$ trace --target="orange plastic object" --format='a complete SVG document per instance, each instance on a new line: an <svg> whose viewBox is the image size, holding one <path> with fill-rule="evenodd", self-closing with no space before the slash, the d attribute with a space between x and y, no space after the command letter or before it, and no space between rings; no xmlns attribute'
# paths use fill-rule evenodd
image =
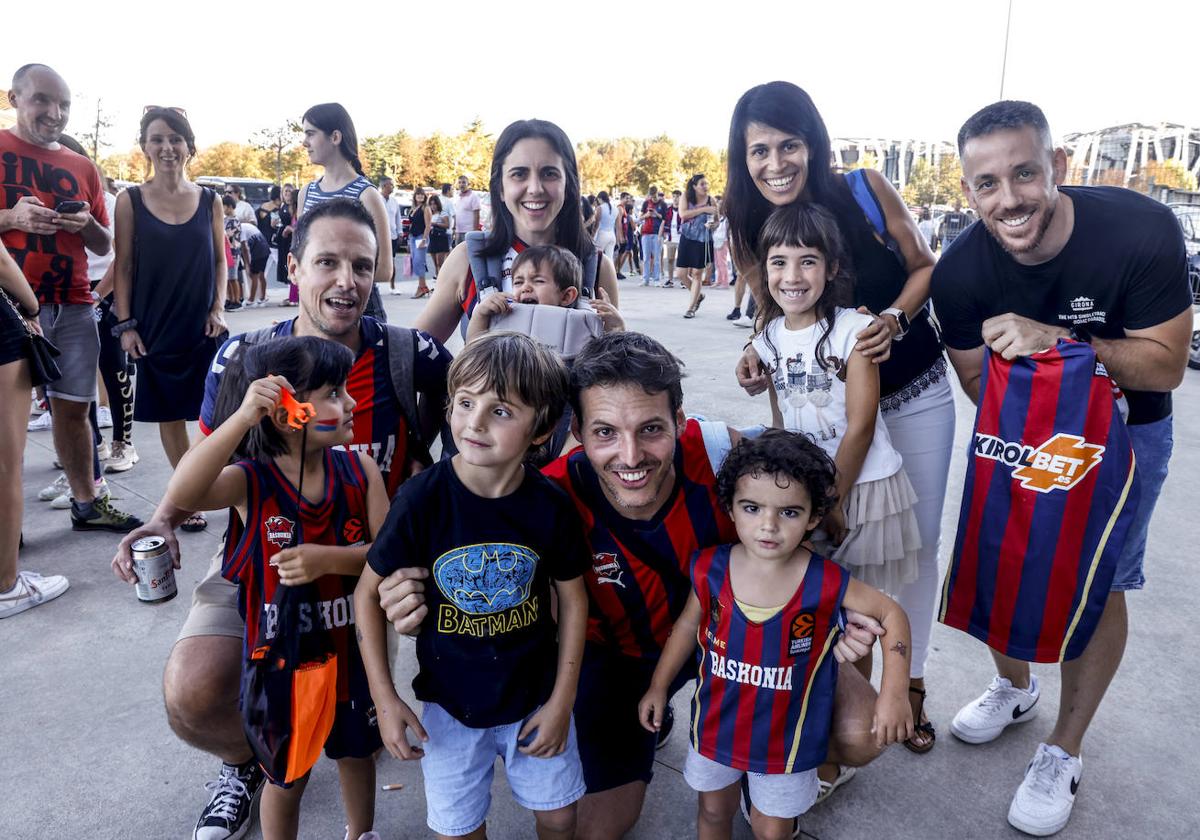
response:
<svg viewBox="0 0 1200 840"><path fill-rule="evenodd" d="M316 412L312 404L307 402L303 403L298 402L292 393L284 389L281 394L279 404L288 414L287 424L296 429L302 429L306 423L314 417Z"/></svg>

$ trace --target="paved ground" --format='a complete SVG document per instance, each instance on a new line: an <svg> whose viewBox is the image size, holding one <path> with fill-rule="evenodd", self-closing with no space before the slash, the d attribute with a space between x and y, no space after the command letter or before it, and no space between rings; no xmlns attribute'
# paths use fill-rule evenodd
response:
<svg viewBox="0 0 1200 840"><path fill-rule="evenodd" d="M179 598L162 606L144 606L108 571L115 538L71 532L66 514L36 500L37 490L54 479L50 435L31 433L25 468L25 568L69 575L72 589L56 602L0 624L0 709L5 759L0 766L0 835L15 840L50 838L185 838L207 797L202 784L215 776L216 761L176 740L167 727L160 692L161 669L189 604L190 593L219 542L225 516L214 516L207 534L181 535L184 557ZM1132 631L1123 666L1096 718L1085 748L1086 773L1067 838L1194 836L1200 812L1195 793L1200 737L1193 709L1200 649L1190 624L1197 592L1192 560L1200 537L1193 485L1200 463L1200 373L1190 372L1176 396L1176 454L1150 537L1147 590L1129 597ZM993 675L984 646L961 633L938 627L929 665L929 711L941 734L936 749L924 757L894 747L827 804L803 817L805 829L818 838L965 838L1020 837L1004 820L1009 800L1037 743L1050 730L1057 705L1057 668L1038 667L1045 689L1040 718L986 746L969 747L950 737L947 723L960 705L978 694ZM747 333L726 323L732 293L712 290L695 321L683 321L684 293L625 286L623 304L630 326L655 335L688 362L685 409L745 425L768 418L766 399L750 400L737 389L730 370ZM694 797L679 772L687 743L680 727L664 750L635 837L644 840L694 836ZM379 763L380 782L403 782L404 790L379 794L377 828L386 839L427 837L419 769L384 756ZM139 425L134 434L142 463L110 482L126 508L147 517L163 492L169 471L154 429ZM304 802L302 838L341 838L343 823L333 764L319 763ZM508 797L500 772L489 831L493 838L532 837L532 821ZM944 519L951 544L963 471L962 445L972 420L971 408L960 398L958 446ZM274 308L232 315L235 332L289 314ZM409 324L421 305L405 297L385 297L392 320ZM686 720L686 697L675 698L677 716ZM741 824L735 836L750 837Z"/></svg>

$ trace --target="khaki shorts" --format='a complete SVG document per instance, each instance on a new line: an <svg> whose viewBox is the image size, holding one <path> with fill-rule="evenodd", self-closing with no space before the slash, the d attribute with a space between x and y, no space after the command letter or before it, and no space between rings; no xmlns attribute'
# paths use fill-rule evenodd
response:
<svg viewBox="0 0 1200 840"><path fill-rule="evenodd" d="M223 550L218 550L212 559L208 573L196 586L193 592L192 604L176 641L197 636L226 636L240 639L244 637L245 626L237 605L238 587L221 576Z"/></svg>

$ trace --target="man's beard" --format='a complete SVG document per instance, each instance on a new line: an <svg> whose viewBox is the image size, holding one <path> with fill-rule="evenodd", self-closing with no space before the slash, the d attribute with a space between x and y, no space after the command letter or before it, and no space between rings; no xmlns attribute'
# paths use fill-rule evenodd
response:
<svg viewBox="0 0 1200 840"><path fill-rule="evenodd" d="M1056 206L1048 205L1042 215L1034 236L1029 244L1018 249L1011 248L1003 237L998 234L998 227L1004 223L998 221L994 222L985 221L985 227L996 242L1008 253L1015 258L1035 251L1040 246L1056 212Z"/></svg>

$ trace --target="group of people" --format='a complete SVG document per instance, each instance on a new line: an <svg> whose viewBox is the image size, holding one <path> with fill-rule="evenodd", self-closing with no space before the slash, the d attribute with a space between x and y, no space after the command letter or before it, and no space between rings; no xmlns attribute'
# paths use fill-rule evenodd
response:
<svg viewBox="0 0 1200 840"><path fill-rule="evenodd" d="M481 229L481 203L479 195L471 188L469 178L462 174L457 181L457 196L450 183L443 183L436 193L419 185L413 190L412 205L405 211L393 195L394 183L388 176L382 179L380 187L387 202L393 251L398 254L403 241L407 246L408 254L402 270L394 274L390 286L393 294L400 294L394 283L396 275L416 278L418 286L412 297L418 300L432 293L426 279L432 260L432 277L436 279L452 247L465 241L466 234ZM406 218L409 224L406 233L403 222Z"/></svg>
<svg viewBox="0 0 1200 840"><path fill-rule="evenodd" d="M749 394L769 392L771 428L739 429L685 415L681 363L656 339L628 329L620 316L618 247L635 210L600 193L589 231L572 143L553 122L518 120L499 135L490 172L491 230L463 230L411 330L369 314L376 286L392 278L394 228L384 194L361 175L352 124L338 105L317 106L304 115L306 149L326 174L301 190L287 263L300 300L296 318L226 339L220 201L177 175L191 146L183 133L142 123L155 178L118 205L117 242L137 231L133 295L117 293L114 331L136 354L161 301L135 306L169 282L133 213L149 213L165 226L196 221L194 340L215 340L197 408L203 438L179 453L166 495L149 522L124 536L113 571L132 583L131 543L160 534L180 561L174 530L202 509L231 509L226 545L212 560L164 670L164 699L173 732L223 761L193 835L201 840L241 836L260 795L264 837L297 837L307 765L286 774L246 738L238 688L256 656L302 625L342 662L322 739L339 770L349 838L375 838L374 755L421 760L429 826L439 837L485 837L494 759L500 755L516 802L533 812L538 837L618 838L632 829L644 805L656 747L671 729L670 696L694 679L685 781L697 792L697 836L729 837L739 803L757 838L792 837L799 817L894 743L926 754L938 736L924 709L926 667L939 586L938 554L955 419L947 356L967 396L978 401L985 360L1030 358L1065 340L1088 343L1124 394L1141 495L1103 610L1081 655L1063 662L1059 715L1013 796L1008 821L1031 835L1050 835L1067 824L1082 774L1082 739L1118 665L1126 634L1125 591L1142 588L1146 533L1171 452L1171 390L1181 382L1192 324L1182 234L1168 209L1124 189L1063 187L1067 164L1041 111L1027 102L995 102L968 118L958 138L965 196L980 218L937 260L893 186L874 170L844 175L832 169L828 132L810 96L790 82L770 82L745 92L730 119L727 190L720 205L697 174L673 205L653 194L637 212L644 271L658 269L660 231L678 217L675 264L689 273L692 315L701 300L716 224L757 305L752 336L734 374ZM0 211L5 246L0 283L13 300L0 359L0 387L7 387L2 452L12 504L1 521L0 616L60 596L51 579L17 569L21 455L31 379L23 341L36 322L55 344L69 341L69 279L29 244L49 238L68 256L109 248L98 192L35 195L32 178L8 182L24 197ZM0 142L33 162L50 160L98 186L95 168L58 147L70 97L57 73L38 65L18 71L11 96L19 122ZM997 677L949 725L959 740L980 744L1035 716L1041 690L1027 663L995 651ZM593 311L604 327L565 364L542 337L492 327L519 304ZM418 713L402 698L386 646L387 629L416 636ZM50 401L72 404L81 429L94 391L95 359L83 359L91 385ZM98 506L83 468L72 516L84 522ZM79 474L92 440L80 433L59 456ZM442 345L460 325L469 340L456 358ZM291 423L290 397L310 404L310 422ZM427 197L421 234L432 241L436 204ZM875 643L883 664L878 690L869 682ZM89 203L78 211L50 206L80 196Z"/></svg>

